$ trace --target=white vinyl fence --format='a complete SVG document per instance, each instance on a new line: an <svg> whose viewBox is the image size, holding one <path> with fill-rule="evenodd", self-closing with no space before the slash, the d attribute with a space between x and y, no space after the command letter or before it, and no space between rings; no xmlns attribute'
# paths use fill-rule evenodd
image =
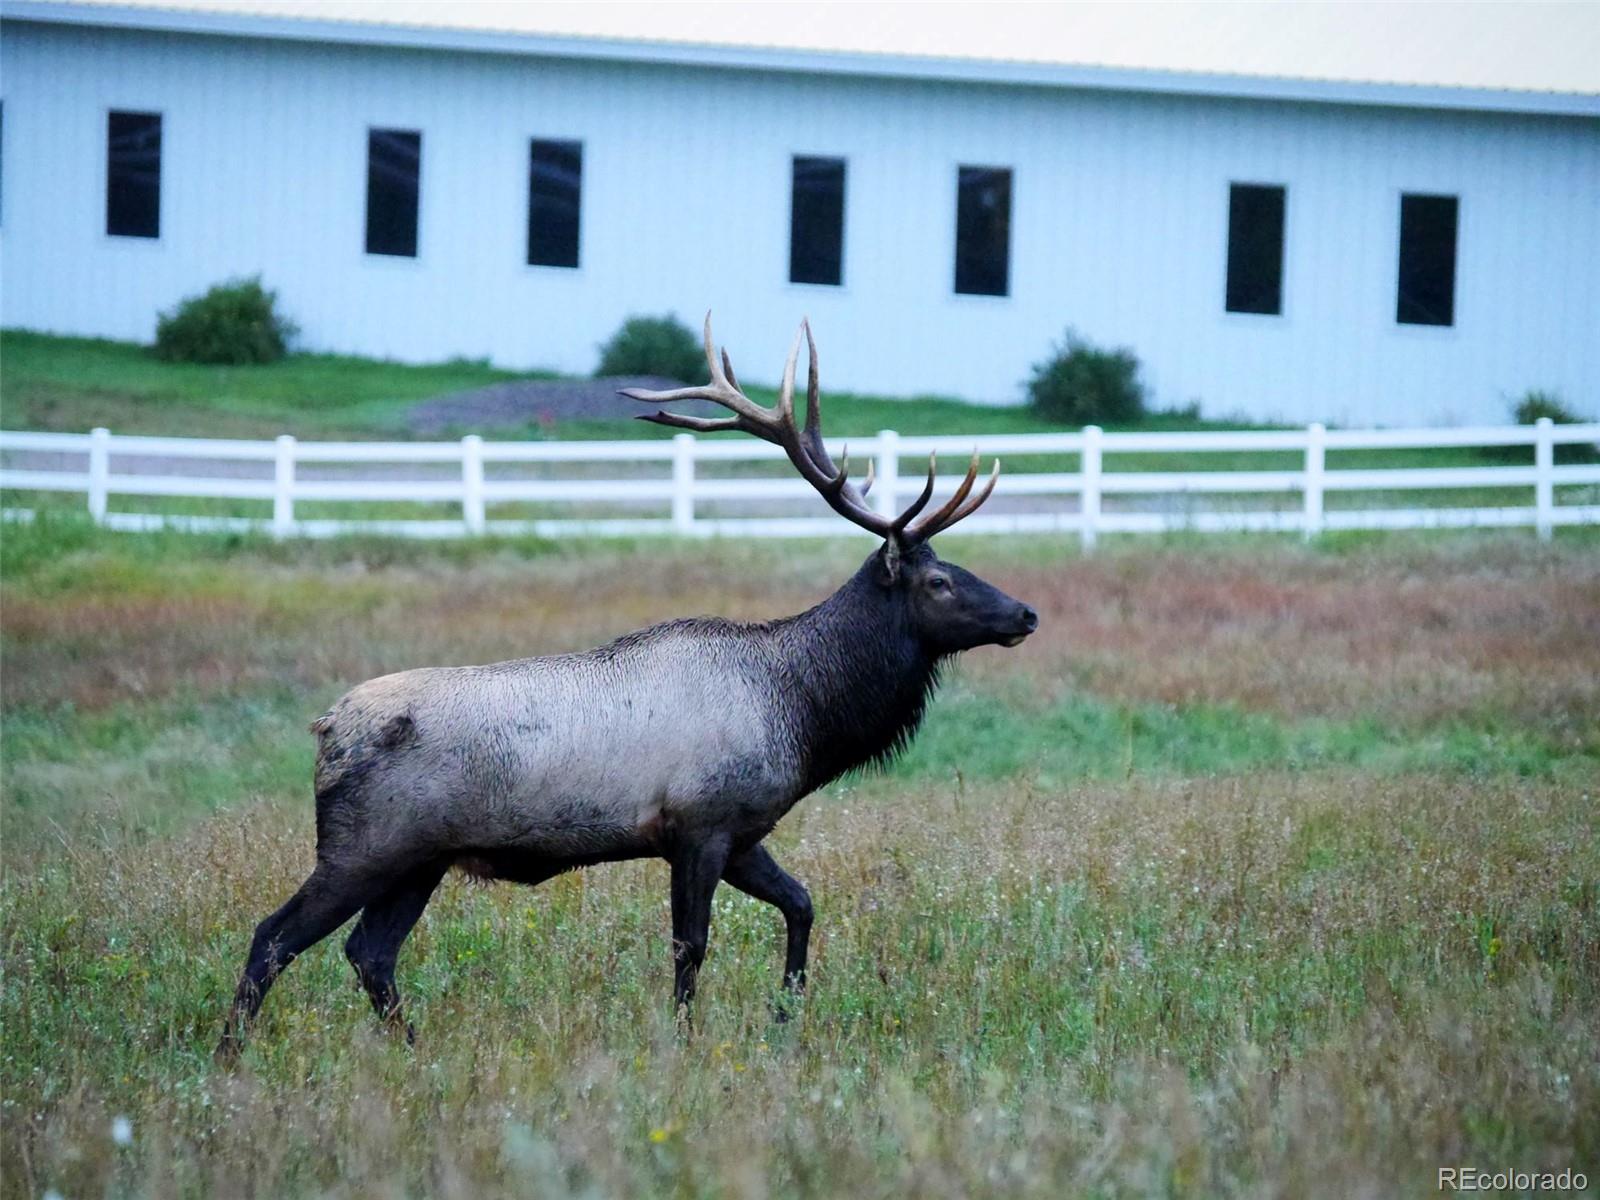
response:
<svg viewBox="0 0 1600 1200"><path fill-rule="evenodd" d="M99 428L88 434L0 432L0 489L83 493L92 519L112 529L262 530L283 538L375 532L416 538L505 533L544 536L829 536L854 528L829 512L804 480L769 467L733 474L725 464L782 461L782 449L753 439L699 439L687 433L662 441L486 442L474 434L455 442L301 442L287 435L268 441L118 436ZM1100 533L1235 530L1292 531L1311 537L1324 530L1530 525L1546 538L1557 525L1600 524L1600 464L1555 465L1557 444L1600 442L1600 424L1556 425L1543 419L1533 426L1375 430L1325 430L1106 433L1097 427L1061 434L902 437L891 431L848 443L857 479L871 457L878 477L870 499L884 512L896 512L920 490L930 451L941 455L940 496L955 488L972 448L989 457L1076 455L1078 471L1004 470L990 504L960 527L965 532L1076 534L1088 549ZM1532 446L1532 464L1330 470L1327 451ZM271 503L271 517L113 511L112 496L193 498ZM296 506L308 502L448 504L460 511L448 519L307 518ZM1294 452L1289 470L1201 470L1210 453ZM1456 506L1426 502L1438 489L1526 489L1526 502ZM1172 470L1107 470L1106 456L1136 455L1174 462ZM542 506L534 517L493 519L489 509L513 504ZM1326 502L1331 495L1377 492L1369 506ZM31 520L31 509L7 508L7 519ZM1389 508L1397 494L1411 506ZM829 441L837 458L845 443Z"/></svg>

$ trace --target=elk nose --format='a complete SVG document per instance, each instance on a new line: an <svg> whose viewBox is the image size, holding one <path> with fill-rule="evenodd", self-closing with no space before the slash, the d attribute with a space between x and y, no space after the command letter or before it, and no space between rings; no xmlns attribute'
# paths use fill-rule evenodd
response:
<svg viewBox="0 0 1600 1200"><path fill-rule="evenodd" d="M1022 622L1026 629L1030 633L1036 629L1038 624L1038 617L1036 611L1027 605L1022 605L1020 614Z"/></svg>

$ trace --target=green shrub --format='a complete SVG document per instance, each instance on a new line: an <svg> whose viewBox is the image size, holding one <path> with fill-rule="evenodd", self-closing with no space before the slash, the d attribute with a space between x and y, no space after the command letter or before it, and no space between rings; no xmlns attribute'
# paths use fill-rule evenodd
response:
<svg viewBox="0 0 1600 1200"><path fill-rule="evenodd" d="M1136 356L1126 348L1106 350L1094 346L1069 329L1061 343L1053 347L1051 357L1035 365L1027 387L1031 408L1041 416L1064 425L1121 424L1136 422L1145 415L1145 399Z"/></svg>
<svg viewBox="0 0 1600 1200"><path fill-rule="evenodd" d="M1533 424L1541 418L1549 418L1552 422L1569 424L1580 423L1584 420L1565 406L1557 393L1536 389L1528 391L1513 407L1514 420L1519 424Z"/></svg>
<svg viewBox="0 0 1600 1200"><path fill-rule="evenodd" d="M259 277L230 280L214 286L203 294L185 299L172 311L159 315L155 349L156 356L167 361L233 365L268 363L282 358L298 328L277 311L277 294L262 287Z"/></svg>
<svg viewBox="0 0 1600 1200"><path fill-rule="evenodd" d="M1581 424L1586 420L1567 407L1556 393L1539 389L1527 391L1513 407L1513 416L1517 424L1534 424L1541 418L1548 418L1555 424ZM1600 461L1600 452L1595 445L1584 443L1556 445L1554 458L1557 464L1586 463Z"/></svg>
<svg viewBox="0 0 1600 1200"><path fill-rule="evenodd" d="M701 341L671 314L658 317L629 317L603 347L595 376L644 375L662 376L692 384L704 383L708 377Z"/></svg>

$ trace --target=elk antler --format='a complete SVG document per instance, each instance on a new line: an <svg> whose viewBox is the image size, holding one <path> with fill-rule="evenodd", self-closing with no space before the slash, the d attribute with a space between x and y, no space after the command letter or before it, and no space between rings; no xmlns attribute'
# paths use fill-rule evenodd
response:
<svg viewBox="0 0 1600 1200"><path fill-rule="evenodd" d="M768 410L741 392L725 348L719 355L714 345L709 311L704 322L704 346L711 379L707 385L662 391L625 388L619 394L647 403L666 404L684 400L707 400L731 411L732 417L703 418L662 410L637 419L700 432L739 430L783 447L793 466L840 516L900 546L923 541L966 517L987 501L1001 470L997 459L990 477L977 496L969 500L980 462L976 450L962 484L941 508L912 524L929 502L935 486L935 456L930 454L927 480L919 496L898 517L890 518L867 506L864 500L875 478L870 459L865 480L858 488L849 478L848 447L837 466L826 449L821 432L817 350L807 320L803 322L788 356L776 404ZM809 349L806 423L802 429L796 422L793 397L800 342L803 336Z"/></svg>

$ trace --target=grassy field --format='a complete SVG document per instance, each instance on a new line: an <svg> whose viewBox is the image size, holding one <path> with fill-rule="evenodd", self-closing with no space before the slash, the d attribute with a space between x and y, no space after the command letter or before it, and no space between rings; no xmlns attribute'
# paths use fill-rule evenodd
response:
<svg viewBox="0 0 1600 1200"><path fill-rule="evenodd" d="M254 923L300 881L312 858L308 720L350 683L398 667L577 649L668 615L706 610L751 619L798 610L822 597L857 561L856 545L271 544L250 539L116 536L58 519L3 532L4 877L0 887L0 1194L37 1195L887 1197L1335 1197L1433 1194L1438 1166L1600 1171L1600 725L1600 559L1590 538L1331 539L1313 550L1265 539L1139 544L1086 560L1036 542L950 540L942 549L1041 610L1042 630L1020 650L971 654L943 688L916 746L887 773L841 781L796 809L772 838L778 858L811 887L818 911L811 992L796 1022L769 1022L782 938L776 914L732 892L719 893L695 1036L678 1037L670 1015L666 869L655 862L596 868L531 891L448 880L401 958L400 980L420 1029L414 1051L381 1037L333 938L285 974L236 1073L208 1059Z"/></svg>

